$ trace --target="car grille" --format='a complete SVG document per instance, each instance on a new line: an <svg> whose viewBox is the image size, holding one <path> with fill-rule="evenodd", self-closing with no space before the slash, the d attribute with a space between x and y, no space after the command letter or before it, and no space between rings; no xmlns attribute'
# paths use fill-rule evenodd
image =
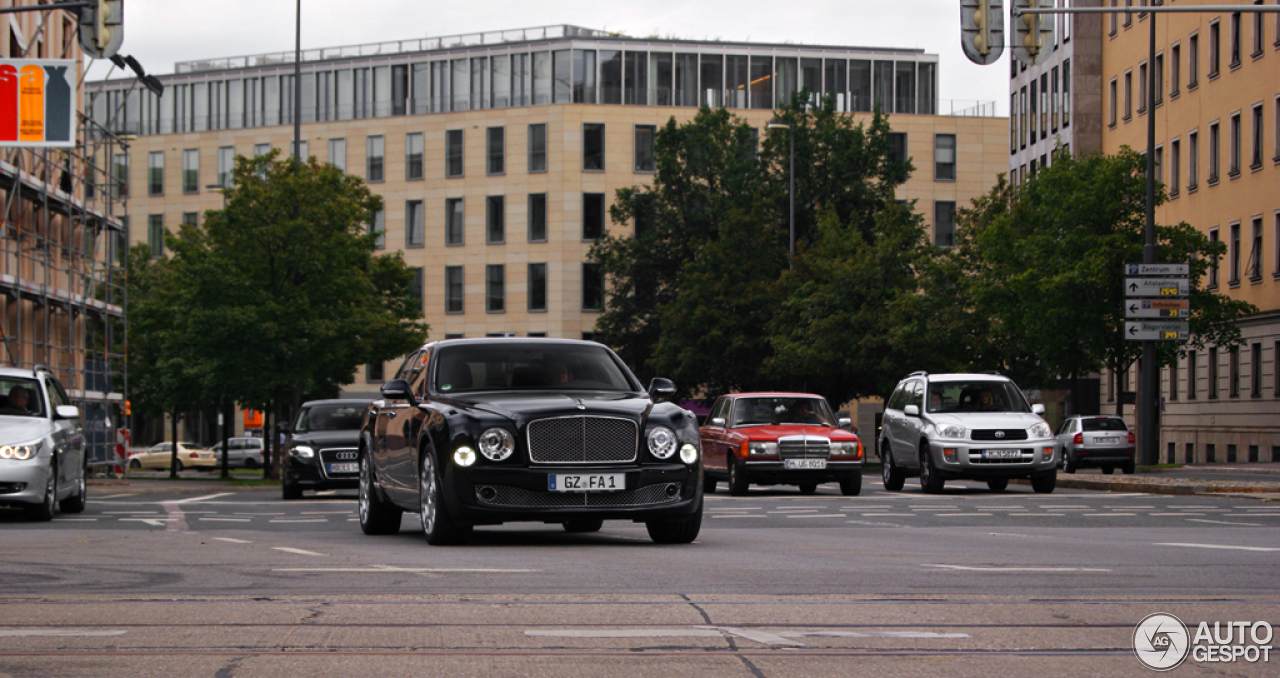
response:
<svg viewBox="0 0 1280 678"><path fill-rule="evenodd" d="M828 459L830 455L830 443L829 439L817 436L796 436L792 437L783 437L778 439L778 454L781 459L806 459L813 458Z"/></svg>
<svg viewBox="0 0 1280 678"><path fill-rule="evenodd" d="M537 463L584 463L631 462L637 458L638 428L635 422L627 419L592 416L571 416L530 421L527 432L530 460Z"/></svg>
<svg viewBox="0 0 1280 678"><path fill-rule="evenodd" d="M1023 448L1016 450L1020 453L1019 457L1010 459L983 459L980 449L969 452L969 463L981 465L1005 465L1028 464L1034 461L1035 453L1034 449Z"/></svg>
<svg viewBox="0 0 1280 678"><path fill-rule="evenodd" d="M476 486L476 499L484 504L494 506L545 508L602 507L647 506L674 502L680 499L680 483L660 483L635 489L615 492L586 492L580 493L558 492L543 492L508 486ZM489 500L480 495L482 490L493 490L493 495Z"/></svg>
<svg viewBox="0 0 1280 678"><path fill-rule="evenodd" d="M973 430L971 433L971 440L978 441L1019 441L1028 439L1028 434L1026 429L1014 428L1009 429Z"/></svg>
<svg viewBox="0 0 1280 678"><path fill-rule="evenodd" d="M321 468L326 477L337 479L353 478L357 478L359 475L358 471L349 473L330 473L328 470L330 463L355 463L358 459L358 448L330 448L320 450L319 455L321 463Z"/></svg>

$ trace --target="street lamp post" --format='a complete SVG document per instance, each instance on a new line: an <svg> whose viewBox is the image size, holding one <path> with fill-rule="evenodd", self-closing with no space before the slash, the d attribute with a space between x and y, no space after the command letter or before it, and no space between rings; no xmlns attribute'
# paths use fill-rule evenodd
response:
<svg viewBox="0 0 1280 678"><path fill-rule="evenodd" d="M773 119L767 123L766 130L784 129L788 130L789 147L789 256L794 259L795 251L795 148L794 142L795 138L793 124L781 119ZM789 262L789 266L793 267L793 263Z"/></svg>

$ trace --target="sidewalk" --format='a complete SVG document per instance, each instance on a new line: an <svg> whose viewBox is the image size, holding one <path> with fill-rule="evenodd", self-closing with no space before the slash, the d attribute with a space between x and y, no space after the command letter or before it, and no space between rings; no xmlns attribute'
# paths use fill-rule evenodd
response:
<svg viewBox="0 0 1280 678"><path fill-rule="evenodd" d="M1059 471L1057 478L1057 487L1068 489L1084 489L1117 492L1138 492L1169 495L1226 495L1256 499L1260 501L1280 501L1280 463L1234 463L1226 465L1210 464L1185 465L1180 468L1140 468L1136 474L1124 475L1118 471L1113 475L1096 474L1083 472L1069 475ZM1242 479L1198 478L1197 474L1217 476L1240 475ZM1275 475L1275 480L1259 481L1251 478L1260 475ZM1030 484L1024 480L1013 480L1017 484Z"/></svg>

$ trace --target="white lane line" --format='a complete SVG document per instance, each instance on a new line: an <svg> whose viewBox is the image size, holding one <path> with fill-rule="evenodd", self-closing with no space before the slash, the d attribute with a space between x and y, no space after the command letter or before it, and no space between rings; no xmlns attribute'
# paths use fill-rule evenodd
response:
<svg viewBox="0 0 1280 678"><path fill-rule="evenodd" d="M1003 536L1025 538L1030 538L1045 539L1050 537L1043 535L1032 535L1016 533L987 533L991 536Z"/></svg>
<svg viewBox="0 0 1280 678"><path fill-rule="evenodd" d="M0 637L97 637L118 636L126 634L128 630L87 630L65 629L0 629Z"/></svg>
<svg viewBox="0 0 1280 678"><path fill-rule="evenodd" d="M867 517L884 517L888 516L897 517L915 517L916 514L899 512L876 512L872 513L861 513L860 515Z"/></svg>
<svg viewBox="0 0 1280 678"><path fill-rule="evenodd" d="M881 527L887 527L900 528L904 526L898 524L883 522L877 522L857 520L846 520L846 524L854 524L866 526Z"/></svg>
<svg viewBox="0 0 1280 678"><path fill-rule="evenodd" d="M786 516L790 518L842 518L847 516L843 512L838 514L798 514Z"/></svg>
<svg viewBox="0 0 1280 678"><path fill-rule="evenodd" d="M286 513L282 512L277 513L273 512L233 512L232 516L233 515L263 516L280 516L287 515Z"/></svg>
<svg viewBox="0 0 1280 678"><path fill-rule="evenodd" d="M1013 517L1028 517L1051 516L1063 517L1066 514L1054 513L1011 513L1006 515Z"/></svg>
<svg viewBox="0 0 1280 678"><path fill-rule="evenodd" d="M328 522L328 518L312 519L278 519L274 518L268 521L271 523L324 523Z"/></svg>
<svg viewBox="0 0 1280 678"><path fill-rule="evenodd" d="M1153 513L1147 514L1150 516L1197 516L1204 515L1203 513L1189 512L1161 512L1157 513Z"/></svg>
<svg viewBox="0 0 1280 678"><path fill-rule="evenodd" d="M226 542L230 543L243 544L252 544L253 542L251 541L232 538L218 537L213 537L212 539Z"/></svg>
<svg viewBox="0 0 1280 678"><path fill-rule="evenodd" d="M1127 497L1134 497L1153 496L1149 493L1109 493L1106 495L1108 498Z"/></svg>
<svg viewBox="0 0 1280 678"><path fill-rule="evenodd" d="M288 547L271 547L275 550L302 555L321 557L327 556L327 554L318 553L313 551Z"/></svg>
<svg viewBox="0 0 1280 678"><path fill-rule="evenodd" d="M819 510L815 508L813 509L794 510L778 511L767 511L768 514L792 514L810 512L815 512Z"/></svg>
<svg viewBox="0 0 1280 678"><path fill-rule="evenodd" d="M951 570L981 572L1005 573L1010 572L1040 572L1049 573L1072 572L1089 572L1093 573L1112 572L1112 569L1100 568L1052 567L992 566L971 566L940 564L921 564L924 567Z"/></svg>
<svg viewBox="0 0 1280 678"><path fill-rule="evenodd" d="M1280 552L1280 548L1270 547L1262 547L1231 545L1211 544L1184 543L1155 543L1152 545L1170 546L1174 547L1193 548L1230 550L1240 550L1258 552Z"/></svg>
<svg viewBox="0 0 1280 678"><path fill-rule="evenodd" d="M1091 507L1084 505L1052 505L1042 504L1037 506L1038 508L1049 509L1087 509Z"/></svg>
<svg viewBox="0 0 1280 678"><path fill-rule="evenodd" d="M1133 513L1115 512L1109 513L1095 513L1081 514L1082 516L1091 517L1103 517L1126 516L1133 516L1137 515Z"/></svg>
<svg viewBox="0 0 1280 678"><path fill-rule="evenodd" d="M543 571L536 569L505 569L483 568L408 568L389 566L374 566L370 567L330 568L274 568L272 572L300 572L323 573L475 573L479 574L502 573L537 573Z"/></svg>
<svg viewBox="0 0 1280 678"><path fill-rule="evenodd" d="M120 518L119 522L140 522L155 526L165 526L167 522L177 520L177 518L163 517L158 517L154 518Z"/></svg>
<svg viewBox="0 0 1280 678"><path fill-rule="evenodd" d="M990 513L937 513L936 516L945 517L968 516L980 516L991 517L994 515Z"/></svg>
<svg viewBox="0 0 1280 678"><path fill-rule="evenodd" d="M158 511L105 511L102 513L109 515L153 515L159 513Z"/></svg>
<svg viewBox="0 0 1280 678"><path fill-rule="evenodd" d="M644 628L642 629L549 629L525 630L525 635L531 637L605 638L641 638L664 637L706 637L723 638L723 633L717 630L704 628L690 629L673 628L669 629L657 628Z"/></svg>
<svg viewBox="0 0 1280 678"><path fill-rule="evenodd" d="M756 515L714 515L710 518L717 519L725 519L748 518L753 518L762 519L766 516Z"/></svg>
<svg viewBox="0 0 1280 678"><path fill-rule="evenodd" d="M212 517L202 517L198 519L201 521L226 522L251 522L251 519L247 518L234 518Z"/></svg>
<svg viewBox="0 0 1280 678"><path fill-rule="evenodd" d="M766 645L777 645L797 647L805 647L804 643L796 640L792 640L773 633L752 629L745 629L733 627L696 627L701 628L717 629L722 632L757 642Z"/></svg>
<svg viewBox="0 0 1280 678"><path fill-rule="evenodd" d="M1143 505L1104 505L1105 508L1118 509L1116 508L1132 510L1143 509L1148 509L1153 510L1157 508L1155 506Z"/></svg>
<svg viewBox="0 0 1280 678"><path fill-rule="evenodd" d="M98 518L87 517L75 518L70 518L60 517L57 522L96 522Z"/></svg>
<svg viewBox="0 0 1280 678"><path fill-rule="evenodd" d="M817 630L813 631L784 631L776 634L785 637L826 637L849 638L885 638L908 639L959 639L970 638L970 634L958 633L942 633L919 631L853 631L831 630Z"/></svg>
<svg viewBox="0 0 1280 678"><path fill-rule="evenodd" d="M1192 518L1188 518L1188 522L1195 522L1225 525L1244 526L1263 526L1263 524L1242 522L1232 522L1204 519Z"/></svg>
<svg viewBox="0 0 1280 678"><path fill-rule="evenodd" d="M301 512L301 515L318 515L341 514L351 514L354 512L350 510L341 510L339 511L305 511Z"/></svg>
<svg viewBox="0 0 1280 678"><path fill-rule="evenodd" d="M198 502L230 495L234 493L219 493L215 494L173 501L168 501L163 503L170 504L182 504Z"/></svg>
<svg viewBox="0 0 1280 678"><path fill-rule="evenodd" d="M137 496L139 493L119 493L115 494L97 496L92 497L95 501L109 499L128 497Z"/></svg>

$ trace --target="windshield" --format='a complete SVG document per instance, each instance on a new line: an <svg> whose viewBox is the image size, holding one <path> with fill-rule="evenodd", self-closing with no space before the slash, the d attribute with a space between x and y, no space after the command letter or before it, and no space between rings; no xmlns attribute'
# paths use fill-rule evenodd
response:
<svg viewBox="0 0 1280 678"><path fill-rule="evenodd" d="M44 413L38 382L33 379L26 379L10 377L0 378L0 416L43 417Z"/></svg>
<svg viewBox="0 0 1280 678"><path fill-rule="evenodd" d="M542 391L582 390L631 392L639 389L606 348L587 344L555 345L501 341L493 343L442 347L440 351L435 376L435 388L442 393L461 393L497 390Z"/></svg>
<svg viewBox="0 0 1280 678"><path fill-rule="evenodd" d="M1096 431L1128 431L1127 425L1122 419L1112 418L1098 418L1094 419L1083 419L1082 422L1083 431L1087 432Z"/></svg>
<svg viewBox="0 0 1280 678"><path fill-rule="evenodd" d="M1028 413L1032 410L1022 394L1010 381L948 381L940 382L930 381L928 390L927 413L1007 412Z"/></svg>
<svg viewBox="0 0 1280 678"><path fill-rule="evenodd" d="M341 404L313 405L302 409L294 429L298 433L313 431L331 431L358 430L362 423L366 406L362 403L345 403Z"/></svg>
<svg viewBox="0 0 1280 678"><path fill-rule="evenodd" d="M736 427L766 425L799 424L834 426L834 419L825 400L820 398L794 397L758 397L737 399L734 405L732 425Z"/></svg>

